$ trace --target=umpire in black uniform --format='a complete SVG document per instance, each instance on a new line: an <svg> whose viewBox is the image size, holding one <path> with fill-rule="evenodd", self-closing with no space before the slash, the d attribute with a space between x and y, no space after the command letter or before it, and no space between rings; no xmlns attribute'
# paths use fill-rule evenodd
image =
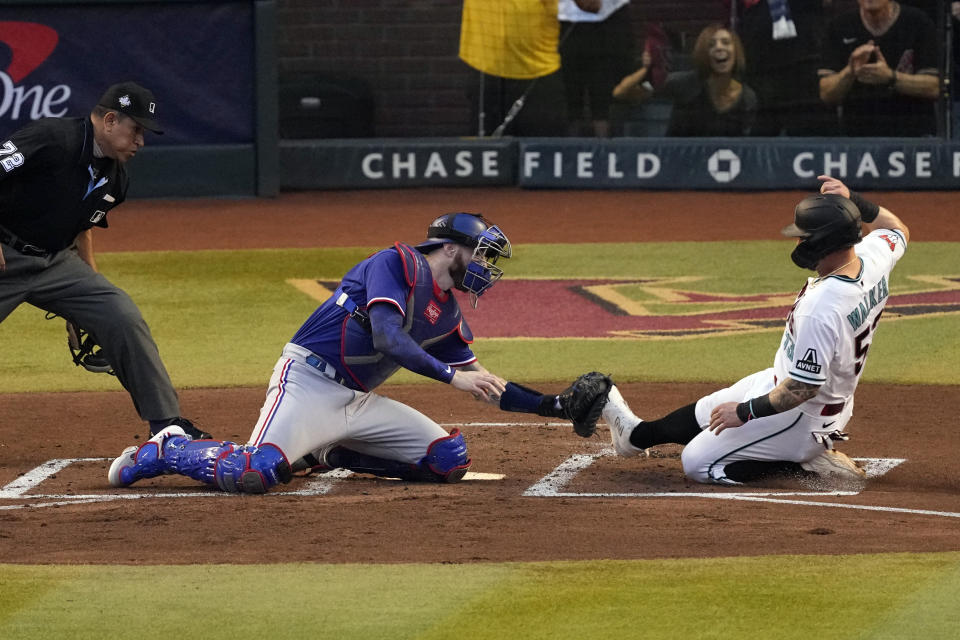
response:
<svg viewBox="0 0 960 640"><path fill-rule="evenodd" d="M124 166L144 145L144 130L162 134L153 93L134 82L111 85L87 118L45 118L29 123L0 144L0 323L23 301L58 315L90 333L131 398L140 416L150 423L151 435L174 422L196 437L207 436L181 417L178 398L148 327L131 298L97 272L92 241L92 227L107 227L107 213L124 201L129 181Z"/></svg>

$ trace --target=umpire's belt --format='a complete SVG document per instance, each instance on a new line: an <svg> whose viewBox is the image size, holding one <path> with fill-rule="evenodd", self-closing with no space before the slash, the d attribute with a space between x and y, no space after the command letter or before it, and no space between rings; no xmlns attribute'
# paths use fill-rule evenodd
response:
<svg viewBox="0 0 960 640"><path fill-rule="evenodd" d="M4 227L0 227L0 242L11 247L16 251L24 255L39 257L49 257L53 252L44 249L40 247L23 241Z"/></svg>
<svg viewBox="0 0 960 640"><path fill-rule="evenodd" d="M318 356L311 354L305 357L304 362L310 366L314 367L324 375L339 384L344 385L346 379L341 375L340 375L334 367Z"/></svg>

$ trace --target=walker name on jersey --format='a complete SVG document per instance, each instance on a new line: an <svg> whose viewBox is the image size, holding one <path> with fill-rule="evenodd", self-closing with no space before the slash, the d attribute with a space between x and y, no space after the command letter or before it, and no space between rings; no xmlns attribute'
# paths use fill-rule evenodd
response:
<svg viewBox="0 0 960 640"><path fill-rule="evenodd" d="M850 312L847 316L848 321L853 329L857 330L867 319L871 310L879 304L889 296L889 291L886 276L883 276L879 282L864 295L857 307Z"/></svg>

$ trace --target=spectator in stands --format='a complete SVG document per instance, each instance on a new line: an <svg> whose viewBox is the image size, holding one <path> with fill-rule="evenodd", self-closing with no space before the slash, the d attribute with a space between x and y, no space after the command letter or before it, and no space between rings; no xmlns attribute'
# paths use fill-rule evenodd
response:
<svg viewBox="0 0 960 640"><path fill-rule="evenodd" d="M674 102L666 135L671 136L694 137L740 136L749 135L756 115L757 101L754 91L740 80L746 67L744 50L739 37L721 24L716 23L708 26L699 34L692 55L694 70L669 73L662 87L656 88L656 95L669 97ZM654 95L654 86L647 80L650 69L648 56L645 51L642 68L623 78L613 91L613 96L618 99L641 102Z"/></svg>
<svg viewBox="0 0 960 640"><path fill-rule="evenodd" d="M921 10L889 0L858 0L859 10L838 16L830 25L825 45L824 66L820 70L819 90L821 99L828 105L842 105L841 132L850 136L920 136L936 134L935 101L939 95L940 82L938 69L936 36L934 24Z"/></svg>
<svg viewBox="0 0 960 640"><path fill-rule="evenodd" d="M559 0L561 70L566 90L570 135L610 136L610 122L611 88L634 68L633 37L629 0L602 0L600 10L596 12L583 11L573 0Z"/></svg>
<svg viewBox="0 0 960 640"><path fill-rule="evenodd" d="M567 114L563 81L560 70L558 5L556 1L536 0L464 0L462 18L459 56L467 65L480 72L479 83L471 83L468 94L474 112L478 135L563 136L567 131ZM589 12L599 12L601 0L574 0L578 7Z"/></svg>
<svg viewBox="0 0 960 640"><path fill-rule="evenodd" d="M740 0L738 30L744 45L746 57L750 61L745 78L746 83L756 91L758 102L757 118L751 134L759 136L822 136L831 133L824 128L830 118L829 112L819 99L817 70L821 67L820 56L824 23L824 8L832 0Z"/></svg>

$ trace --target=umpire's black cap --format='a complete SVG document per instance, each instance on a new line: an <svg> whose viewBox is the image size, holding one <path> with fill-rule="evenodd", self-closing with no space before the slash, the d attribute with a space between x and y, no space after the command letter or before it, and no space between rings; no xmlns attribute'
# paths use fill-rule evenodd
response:
<svg viewBox="0 0 960 640"><path fill-rule="evenodd" d="M164 133L156 114L157 104L153 93L135 82L128 81L111 85L97 103L101 106L125 114L145 128L157 134Z"/></svg>

